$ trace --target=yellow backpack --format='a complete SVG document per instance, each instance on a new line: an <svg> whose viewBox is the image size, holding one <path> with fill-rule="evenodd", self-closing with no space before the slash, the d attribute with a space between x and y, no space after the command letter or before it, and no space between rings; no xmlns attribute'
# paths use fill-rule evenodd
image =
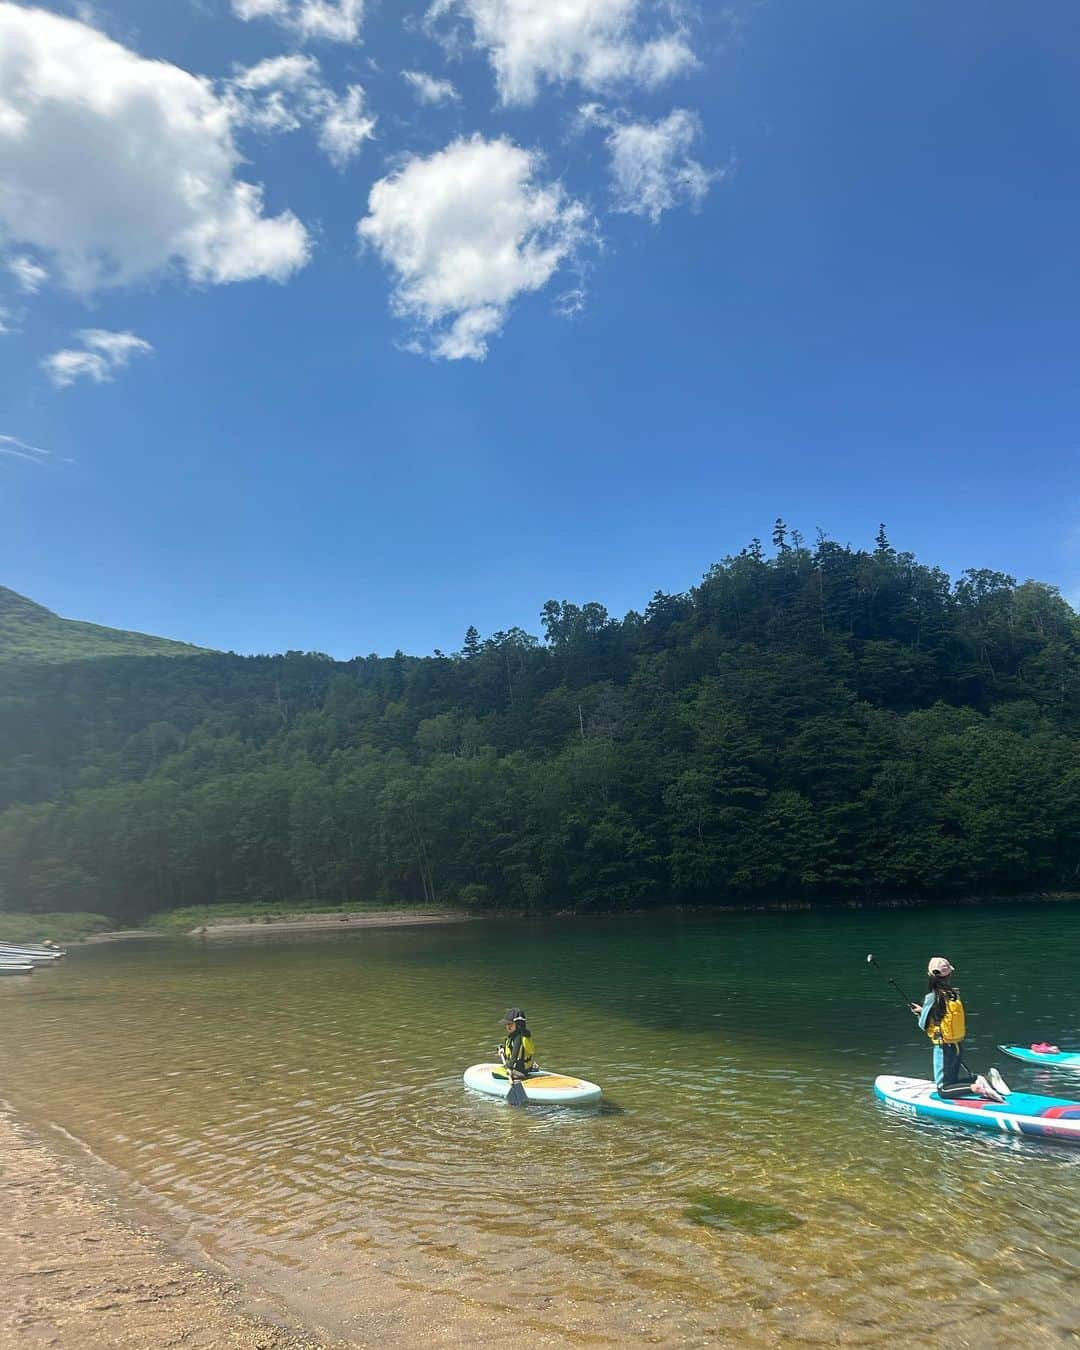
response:
<svg viewBox="0 0 1080 1350"><path fill-rule="evenodd" d="M949 989L946 993L946 1011L939 1023L927 1022L926 1031L931 1040L938 1044L944 1043L959 1044L965 1039L966 1027L964 1006L957 992Z"/></svg>

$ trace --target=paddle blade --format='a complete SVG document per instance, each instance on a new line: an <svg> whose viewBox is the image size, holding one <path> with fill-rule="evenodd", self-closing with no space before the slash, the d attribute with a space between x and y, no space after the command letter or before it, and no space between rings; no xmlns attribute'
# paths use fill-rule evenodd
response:
<svg viewBox="0 0 1080 1350"><path fill-rule="evenodd" d="M521 1081L515 1079L512 1083L505 1100L510 1106L517 1106L526 1104L528 1099Z"/></svg>

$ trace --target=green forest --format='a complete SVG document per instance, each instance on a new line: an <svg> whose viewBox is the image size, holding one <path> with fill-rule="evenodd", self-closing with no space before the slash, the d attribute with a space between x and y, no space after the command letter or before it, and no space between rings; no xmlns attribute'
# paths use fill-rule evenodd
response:
<svg viewBox="0 0 1080 1350"><path fill-rule="evenodd" d="M601 604L548 601L540 616L542 634L467 631L460 652L333 660L317 652L248 657L220 654L42 655L0 661L0 910L99 911L130 922L171 906L269 900L447 904L506 911L597 910L654 905L1003 895L1080 888L1080 621L1053 586L976 568L957 579L892 547L882 526L873 549L856 549L821 536L812 544L778 520L768 549L758 540L714 566L685 594L656 593L642 610L614 619Z"/></svg>

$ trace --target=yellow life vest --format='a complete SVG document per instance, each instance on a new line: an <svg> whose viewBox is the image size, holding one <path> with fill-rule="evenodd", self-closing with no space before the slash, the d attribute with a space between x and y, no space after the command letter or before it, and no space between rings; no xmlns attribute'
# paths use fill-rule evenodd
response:
<svg viewBox="0 0 1080 1350"><path fill-rule="evenodd" d="M513 1067L530 1073L535 1067L535 1045L532 1037L528 1034L522 1035L515 1033L505 1039L502 1049L502 1057L505 1064L509 1067ZM519 1041L519 1045L514 1045L515 1041Z"/></svg>
<svg viewBox="0 0 1080 1350"><path fill-rule="evenodd" d="M926 1022L926 1033L935 1044L958 1044L964 1041L966 1033L966 1027L964 1006L957 992L951 990L946 992L946 1010L939 1023Z"/></svg>

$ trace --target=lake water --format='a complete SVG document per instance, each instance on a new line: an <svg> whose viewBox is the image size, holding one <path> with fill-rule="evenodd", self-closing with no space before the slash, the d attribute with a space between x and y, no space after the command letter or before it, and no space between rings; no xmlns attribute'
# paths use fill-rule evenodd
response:
<svg viewBox="0 0 1080 1350"><path fill-rule="evenodd" d="M1080 904L500 922L197 942L149 941L85 948L29 980L0 980L0 1093L37 1119L56 1123L139 1184L213 1258L279 1294L318 1328L369 1343L552 1345L871 1344L941 1337L958 1346L1063 1344L1080 1327L1080 1150L918 1123L882 1108L871 1094L877 1072L929 1075L930 1044L865 955L871 950L913 996L921 996L927 957L948 954L969 1013L968 1061L978 1070L996 1062L1014 1086L1080 1098L1080 1076L1031 1070L994 1052L996 1042L1048 1040L1080 1048ZM490 1056L508 1003L526 1007L544 1066L593 1078L606 1089L601 1109L514 1108L464 1091L462 1069Z"/></svg>

